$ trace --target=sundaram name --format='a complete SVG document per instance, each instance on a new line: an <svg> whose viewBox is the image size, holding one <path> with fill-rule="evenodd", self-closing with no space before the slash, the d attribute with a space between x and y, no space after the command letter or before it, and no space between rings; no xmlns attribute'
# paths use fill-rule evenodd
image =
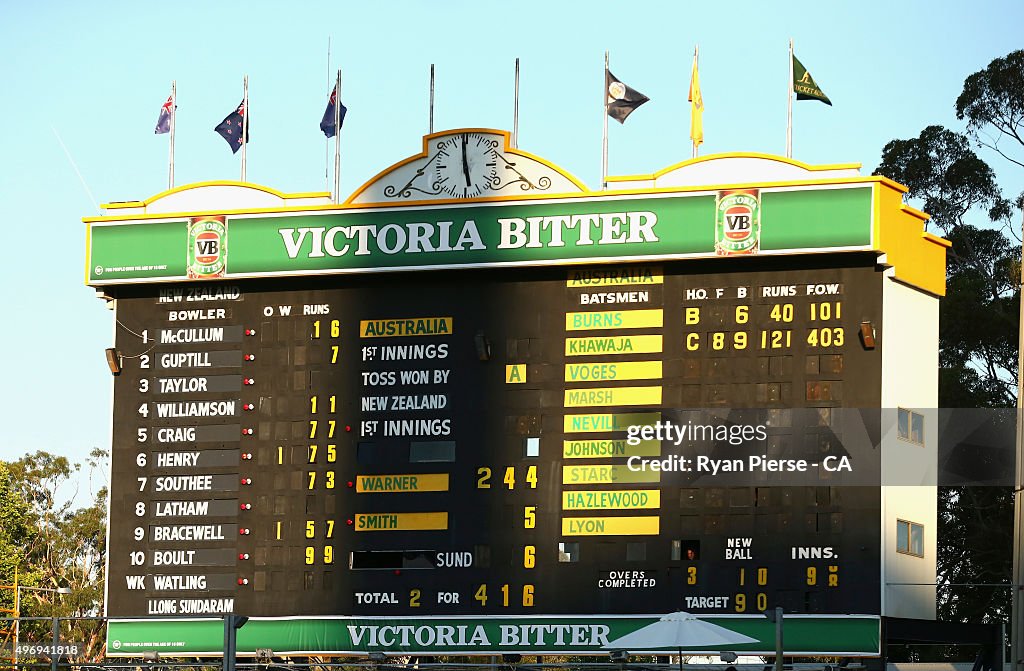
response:
<svg viewBox="0 0 1024 671"><path fill-rule="evenodd" d="M381 225L361 224L315 227L283 228L278 230L289 258L296 259L300 254L308 258L336 257L348 255L361 256L382 253L387 255L404 254L472 251L488 249L477 223L469 218L460 224L453 221L396 223ZM654 230L658 218L652 211L574 214L518 218L497 218L498 234L497 249L541 248L659 242Z"/></svg>

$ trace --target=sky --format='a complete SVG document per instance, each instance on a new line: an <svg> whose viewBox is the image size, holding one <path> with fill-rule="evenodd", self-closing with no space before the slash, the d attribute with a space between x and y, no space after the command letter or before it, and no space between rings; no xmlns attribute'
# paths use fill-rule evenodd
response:
<svg viewBox="0 0 1024 671"><path fill-rule="evenodd" d="M1020 0L899 2L573 2L557 0L498 3L452 1L274 2L23 2L0 0L0 204L9 222L3 229L4 324L0 329L2 366L0 461L43 449L82 462L94 447L109 448L112 382L102 351L113 343L112 314L84 283L85 217L100 213L98 204L149 198L167 186L167 136L153 133L160 107L177 81L176 184L239 178L239 160L212 128L241 101L243 75L249 76L250 125L247 180L290 193L326 190L326 143L318 127L337 67L342 69L342 98L349 110L342 133L341 192L344 198L385 167L418 152L428 128L429 67L436 66L435 130L483 127L512 130L515 58L520 58L519 148L558 164L595 190L600 187L604 51L610 51L611 72L652 99L623 124L609 123L609 173L650 173L690 157L688 89L694 46L699 44L705 135L700 155L740 151L782 154L785 150L788 43L833 103L794 102L793 158L809 163L861 163L863 175L872 173L888 140L915 137L931 123L962 130L953 106L967 76L1019 47L1024 5ZM990 162L1010 195L1024 190L1020 170L995 157Z"/></svg>

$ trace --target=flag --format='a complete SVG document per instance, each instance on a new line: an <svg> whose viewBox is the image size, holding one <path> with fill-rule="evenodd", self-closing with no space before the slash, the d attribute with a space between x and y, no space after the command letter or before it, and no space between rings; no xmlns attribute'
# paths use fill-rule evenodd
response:
<svg viewBox="0 0 1024 671"><path fill-rule="evenodd" d="M606 68L607 108L608 115L621 123L637 108L648 101L648 97L626 85L619 80Z"/></svg>
<svg viewBox="0 0 1024 671"><path fill-rule="evenodd" d="M319 127L328 139L335 136L336 132L335 123L335 105L339 104L337 100L337 85L330 94L328 104ZM347 109L343 104L340 104L340 109L338 115L339 125L343 125Z"/></svg>
<svg viewBox="0 0 1024 671"><path fill-rule="evenodd" d="M702 115L704 107L699 81L697 59L696 52L695 54L692 71L688 100L692 103L691 110L691 131L690 136L695 148L702 143L704 139L702 121Z"/></svg>
<svg viewBox="0 0 1024 671"><path fill-rule="evenodd" d="M818 100L830 106L832 105L829 99L823 92L800 61L793 54L792 61L793 91L797 93L797 100Z"/></svg>
<svg viewBox="0 0 1024 671"><path fill-rule="evenodd" d="M172 111L173 96L169 96L166 102L162 105L154 132L156 134L165 134L170 132L170 123Z"/></svg>
<svg viewBox="0 0 1024 671"><path fill-rule="evenodd" d="M233 153L237 153L238 149L242 147L242 124L244 119L246 122L245 134L247 143L250 138L248 127L244 100L239 105L236 110L226 116L222 122L215 127L215 131L222 136L231 148Z"/></svg>

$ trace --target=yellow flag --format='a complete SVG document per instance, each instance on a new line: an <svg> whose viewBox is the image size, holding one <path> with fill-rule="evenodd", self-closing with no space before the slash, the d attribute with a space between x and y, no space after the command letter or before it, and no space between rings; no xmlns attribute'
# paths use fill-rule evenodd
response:
<svg viewBox="0 0 1024 671"><path fill-rule="evenodd" d="M695 152L698 145L703 143L704 137L703 133L702 116L704 105L700 89L698 72L697 53L695 49L695 51L688 100L692 103L691 108L691 131L690 136L693 142Z"/></svg>

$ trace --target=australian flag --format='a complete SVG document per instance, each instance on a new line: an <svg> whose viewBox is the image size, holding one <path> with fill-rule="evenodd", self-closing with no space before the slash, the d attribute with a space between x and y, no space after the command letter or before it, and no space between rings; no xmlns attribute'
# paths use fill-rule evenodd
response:
<svg viewBox="0 0 1024 671"><path fill-rule="evenodd" d="M337 87L335 87L330 94L329 101L321 122L320 123L320 128L327 138L333 138L337 132L335 125L335 106L340 104L340 109L338 114L339 122L339 126L343 124L347 110L347 108L337 100Z"/></svg>
<svg viewBox="0 0 1024 671"><path fill-rule="evenodd" d="M241 148L243 140L243 120L246 124L245 133L247 142L251 139L248 128L244 100L237 108L237 109L225 117L223 121L215 127L215 131L224 138L231 148L232 152L235 153Z"/></svg>
<svg viewBox="0 0 1024 671"><path fill-rule="evenodd" d="M162 106L154 132L156 134L165 134L170 132L170 123L172 111L172 98L170 95L167 100Z"/></svg>

